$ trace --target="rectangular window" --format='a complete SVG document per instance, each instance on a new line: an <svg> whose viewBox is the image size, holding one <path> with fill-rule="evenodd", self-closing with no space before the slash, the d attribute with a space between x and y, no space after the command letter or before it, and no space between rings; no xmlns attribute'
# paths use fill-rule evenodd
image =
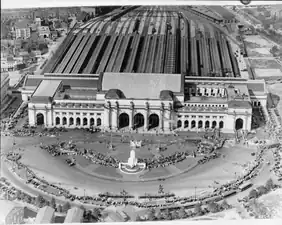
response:
<svg viewBox="0 0 282 225"><path fill-rule="evenodd" d="M203 118L203 116L199 116L199 118Z"/></svg>
<svg viewBox="0 0 282 225"><path fill-rule="evenodd" d="M55 112L56 116L57 115L61 114L59 112Z"/></svg>
<svg viewBox="0 0 282 225"><path fill-rule="evenodd" d="M100 114L102 113L97 113L98 116L102 115Z"/></svg>
<svg viewBox="0 0 282 225"><path fill-rule="evenodd" d="M61 114L65 115L68 113L64 112Z"/></svg>
<svg viewBox="0 0 282 225"><path fill-rule="evenodd" d="M181 118L182 116L183 115L178 115L178 118Z"/></svg>
<svg viewBox="0 0 282 225"><path fill-rule="evenodd" d="M93 114L95 113L90 113L91 116L95 115Z"/></svg>
<svg viewBox="0 0 282 225"><path fill-rule="evenodd" d="M80 115L80 113L76 113L76 115Z"/></svg>
<svg viewBox="0 0 282 225"><path fill-rule="evenodd" d="M210 118L210 116L206 116L206 118Z"/></svg>
<svg viewBox="0 0 282 225"><path fill-rule="evenodd" d="M220 119L223 119L224 117L225 116L220 116Z"/></svg>
<svg viewBox="0 0 282 225"><path fill-rule="evenodd" d="M196 116L192 116L192 118L196 118Z"/></svg>
<svg viewBox="0 0 282 225"><path fill-rule="evenodd" d="M217 116L213 116L213 118L217 118Z"/></svg>
<svg viewBox="0 0 282 225"><path fill-rule="evenodd" d="M83 116L86 116L87 114L88 113L83 113Z"/></svg>
<svg viewBox="0 0 282 225"><path fill-rule="evenodd" d="M190 115L185 115L185 118L188 118L189 116Z"/></svg>
<svg viewBox="0 0 282 225"><path fill-rule="evenodd" d="M72 111L71 113L70 111L69 115L73 115Z"/></svg>

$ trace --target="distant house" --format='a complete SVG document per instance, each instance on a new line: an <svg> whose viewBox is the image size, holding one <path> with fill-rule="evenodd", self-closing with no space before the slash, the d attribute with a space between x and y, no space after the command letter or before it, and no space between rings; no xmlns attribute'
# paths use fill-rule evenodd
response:
<svg viewBox="0 0 282 225"><path fill-rule="evenodd" d="M0 224L19 224L23 223L24 215L24 207L21 206L11 201L4 200L0 200ZM7 77L10 77L7 75L4 76L2 73L1 75L1 102L2 100L2 91L4 91L2 85L6 85L5 86L5 90L6 92L7 84ZM2 79L3 79L4 79L3 82Z"/></svg>
<svg viewBox="0 0 282 225"><path fill-rule="evenodd" d="M29 19L23 19L18 21L17 21L14 26L15 29L16 39L20 38L22 39L26 39L30 37L30 26L32 23L33 22Z"/></svg>
<svg viewBox="0 0 282 225"><path fill-rule="evenodd" d="M54 216L55 210L52 208L48 206L44 206L46 207L40 208L38 212L35 220L35 224L45 224L54 222Z"/></svg>
<svg viewBox="0 0 282 225"><path fill-rule="evenodd" d="M79 208L76 207L69 209L65 218L64 223L81 223L83 222L83 218L84 210L83 210Z"/></svg>
<svg viewBox="0 0 282 225"><path fill-rule="evenodd" d="M50 36L50 30L48 26L39 26L37 29L39 37L49 38Z"/></svg>
<svg viewBox="0 0 282 225"><path fill-rule="evenodd" d="M54 39L58 38L58 31L51 31L51 37Z"/></svg>

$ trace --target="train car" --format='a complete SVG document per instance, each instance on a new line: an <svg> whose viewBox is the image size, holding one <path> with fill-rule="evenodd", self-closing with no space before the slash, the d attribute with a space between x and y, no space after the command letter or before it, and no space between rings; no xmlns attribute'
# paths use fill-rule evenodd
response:
<svg viewBox="0 0 282 225"><path fill-rule="evenodd" d="M238 189L238 190L242 192L243 191L248 189L253 186L253 183L252 182L248 182L246 183L245 183L239 186Z"/></svg>

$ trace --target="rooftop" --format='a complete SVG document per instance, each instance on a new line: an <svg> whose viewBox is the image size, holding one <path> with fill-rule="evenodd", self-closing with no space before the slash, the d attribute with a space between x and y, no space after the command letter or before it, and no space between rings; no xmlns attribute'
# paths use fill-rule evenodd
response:
<svg viewBox="0 0 282 225"><path fill-rule="evenodd" d="M0 224L5 223L6 217L15 207L20 207L19 205L14 202L6 200L0 200Z"/></svg>
<svg viewBox="0 0 282 225"><path fill-rule="evenodd" d="M75 207L70 209L69 209L65 218L64 223L79 223L83 222L80 220L82 220L84 211L82 209Z"/></svg>
<svg viewBox="0 0 282 225"><path fill-rule="evenodd" d="M52 97L54 96L62 81L60 80L42 80L42 81L35 91L33 95L33 97Z"/></svg>
<svg viewBox="0 0 282 225"><path fill-rule="evenodd" d="M52 221L53 216L55 211L54 209L48 206L44 206L46 207L40 208L38 212L35 220L35 224L44 224L51 223Z"/></svg>
<svg viewBox="0 0 282 225"><path fill-rule="evenodd" d="M199 96L190 96L190 99L185 101L185 103L203 103L214 104L212 103L218 104L222 104L227 103L227 98L225 97L219 98L221 97L215 97Z"/></svg>
<svg viewBox="0 0 282 225"><path fill-rule="evenodd" d="M160 92L164 90L169 90L173 92L181 92L181 74L157 74L125 73L104 73L102 84L102 90L118 89L123 92L126 98L135 98L137 99L141 97L145 99L145 98L154 99L159 99Z"/></svg>
<svg viewBox="0 0 282 225"><path fill-rule="evenodd" d="M241 101L231 100L233 101L229 101L228 104L228 108L229 108L249 109L253 107L252 106L250 102L248 101Z"/></svg>

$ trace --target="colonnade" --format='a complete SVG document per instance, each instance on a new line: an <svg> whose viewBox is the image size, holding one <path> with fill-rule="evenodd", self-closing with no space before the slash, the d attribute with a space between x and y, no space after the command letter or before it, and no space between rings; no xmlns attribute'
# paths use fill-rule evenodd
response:
<svg viewBox="0 0 282 225"><path fill-rule="evenodd" d="M200 120L195 119L191 120L178 120L177 123L177 128L183 130L187 129L187 130L191 129L195 129L212 128L218 128L223 129L224 127L224 121L220 120L221 121L215 120Z"/></svg>
<svg viewBox="0 0 282 225"><path fill-rule="evenodd" d="M189 88L188 91L190 96L205 96L210 97L208 96L220 97L224 97L226 96L226 92L225 88L215 87L197 87L195 88Z"/></svg>
<svg viewBox="0 0 282 225"><path fill-rule="evenodd" d="M71 117L73 116L56 115L54 118L53 124L56 126L73 127L86 127L97 126L101 126L102 124L102 119L99 117L96 118L87 116L77 116Z"/></svg>

